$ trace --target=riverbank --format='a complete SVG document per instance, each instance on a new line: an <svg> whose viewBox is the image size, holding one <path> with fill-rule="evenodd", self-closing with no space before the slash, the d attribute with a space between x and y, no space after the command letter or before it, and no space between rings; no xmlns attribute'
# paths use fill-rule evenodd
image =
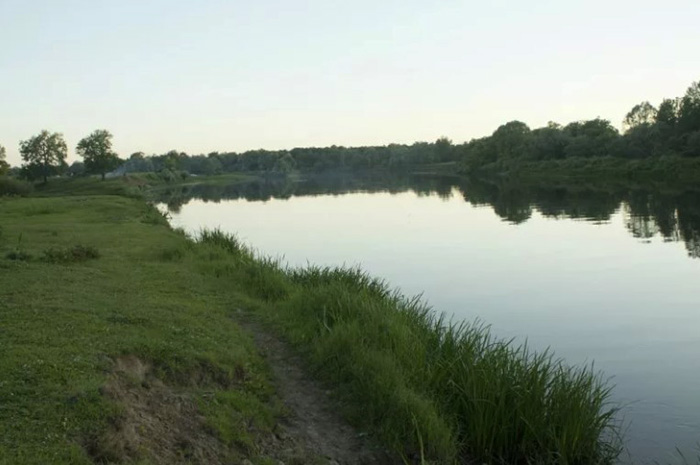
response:
<svg viewBox="0 0 700 465"><path fill-rule="evenodd" d="M112 439L119 426L129 422L133 389L148 389L154 397L137 390L139 399L175 399L185 394L185 411L201 415L209 437L187 430L182 434L199 440L181 447L183 457L213 438L225 448L207 448L210 454L229 454L233 461L248 456L253 463L269 463L264 446L282 416L268 367L236 320L238 313L252 314L291 342L320 379L332 387L341 409L351 422L402 455L445 463L472 457L488 462L597 463L612 461L617 451L614 409L607 404L609 389L591 370L564 367L548 355L537 355L491 338L482 326L448 326L422 303L399 296L385 284L357 270L316 269L286 270L274 261L260 257L231 237L218 232L203 233L197 242L170 228L160 213L140 199L114 195L62 195L55 191L51 197L0 200L0 208L3 287L3 373L8 374L0 387L5 415L0 416L0 454L8 463L122 461L158 451L150 443L135 451ZM122 179L94 185L93 189L116 192ZM147 429L136 434L139 439L155 432Z"/></svg>

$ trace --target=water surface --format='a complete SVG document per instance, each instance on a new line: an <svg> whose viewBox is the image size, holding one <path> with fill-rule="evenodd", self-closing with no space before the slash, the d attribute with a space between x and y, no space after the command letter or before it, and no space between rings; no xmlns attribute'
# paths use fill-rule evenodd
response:
<svg viewBox="0 0 700 465"><path fill-rule="evenodd" d="M627 446L636 464L654 461L672 464L675 447L691 458L700 437L700 192L660 192L637 187L559 188L520 187L422 177L386 178L332 177L293 183L284 181L260 182L245 186L194 186L163 192L159 199L171 209L172 223L191 232L216 227L231 232L266 255L281 257L291 265L357 265L399 287L407 295L421 294L437 310L460 320L483 319L499 337L522 339L540 350L550 346L569 363L591 363L613 379L615 400L624 404Z"/></svg>

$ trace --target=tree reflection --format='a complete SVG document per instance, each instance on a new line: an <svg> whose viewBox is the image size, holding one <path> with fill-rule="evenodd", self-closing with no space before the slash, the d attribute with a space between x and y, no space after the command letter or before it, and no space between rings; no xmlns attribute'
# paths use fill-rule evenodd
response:
<svg viewBox="0 0 700 465"><path fill-rule="evenodd" d="M467 203L476 206L489 206L502 220L517 224L528 221L535 212L550 218L567 218L598 222L609 222L613 215L620 212L626 228L633 237L646 241L658 236L668 241L683 241L690 257L700 258L700 191L673 191L620 185L612 186L553 186L549 187L490 182L476 179L463 179L426 175L398 175L382 172L361 174L326 174L295 181L282 177L275 177L242 184L220 185L206 183L167 188L155 193L153 200L167 205L170 211L177 212L192 199L200 199L207 202L235 199L245 199L249 201L266 201L272 199L286 199L297 196L341 195L358 192L376 193L387 192L392 194L411 191L420 196L436 195L447 201L457 191Z"/></svg>

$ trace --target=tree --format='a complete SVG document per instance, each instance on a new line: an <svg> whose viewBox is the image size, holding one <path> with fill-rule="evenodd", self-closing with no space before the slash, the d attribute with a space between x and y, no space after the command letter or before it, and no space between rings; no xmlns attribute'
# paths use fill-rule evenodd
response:
<svg viewBox="0 0 700 465"><path fill-rule="evenodd" d="M680 105L680 99L664 99L660 105L656 117L656 123L663 123L671 127L675 125L677 122Z"/></svg>
<svg viewBox="0 0 700 465"><path fill-rule="evenodd" d="M641 103L634 106L626 116L623 122L623 126L628 130L643 125L650 125L654 123L657 117L658 112L656 108L647 101Z"/></svg>
<svg viewBox="0 0 700 465"><path fill-rule="evenodd" d="M519 121L512 121L500 126L491 137L496 153L498 159L503 160L520 158L519 159L528 158L529 154L531 134L530 128L524 123Z"/></svg>
<svg viewBox="0 0 700 465"><path fill-rule="evenodd" d="M438 162L443 162L450 161L453 157L452 158L453 150L453 146L452 142L448 137L442 136L436 140L434 145L435 157Z"/></svg>
<svg viewBox="0 0 700 465"><path fill-rule="evenodd" d="M683 98L681 100L678 118L678 124L683 132L691 132L700 130L700 81L691 84Z"/></svg>
<svg viewBox="0 0 700 465"><path fill-rule="evenodd" d="M6 150L4 146L0 145L0 175L4 175L9 169L9 165L6 161Z"/></svg>
<svg viewBox="0 0 700 465"><path fill-rule="evenodd" d="M78 144L76 150L79 156L84 157L85 168L86 172L92 174L100 174L103 181L106 173L113 170L119 166L120 161L117 154L112 149L112 134L105 130L96 130L88 136L82 139Z"/></svg>
<svg viewBox="0 0 700 465"><path fill-rule="evenodd" d="M531 131L532 149L532 155L535 160L544 160L561 159L565 157L565 149L569 141L569 139L559 124L553 122L549 122L547 127L539 128Z"/></svg>
<svg viewBox="0 0 700 465"><path fill-rule="evenodd" d="M43 178L44 183L46 183L49 175L54 175L59 173L66 168L67 146L61 133L50 133L46 130L42 130L40 134L36 135L25 141L20 141L20 153L25 164L22 169L26 177L30 179Z"/></svg>

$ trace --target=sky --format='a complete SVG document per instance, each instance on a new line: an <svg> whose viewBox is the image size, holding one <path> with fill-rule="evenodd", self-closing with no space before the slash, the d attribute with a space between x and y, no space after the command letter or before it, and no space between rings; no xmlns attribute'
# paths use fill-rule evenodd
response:
<svg viewBox="0 0 700 465"><path fill-rule="evenodd" d="M430 141L444 135L458 143L492 133L500 124L517 119L533 127L599 117L609 119L618 127L630 107L646 99L656 104L664 98L682 95L691 82L700 80L699 2L695 0L568 0L527 2L512 0L473 1L357 0L352 1L202 0L195 2L156 0L0 0L0 144L6 147L10 164L19 165L18 143L44 130L63 133L69 146L69 161L75 160L74 147L81 138L98 128L113 132L115 149L124 158L134 152L163 153L173 149L190 153L337 145L351 146Z"/></svg>

